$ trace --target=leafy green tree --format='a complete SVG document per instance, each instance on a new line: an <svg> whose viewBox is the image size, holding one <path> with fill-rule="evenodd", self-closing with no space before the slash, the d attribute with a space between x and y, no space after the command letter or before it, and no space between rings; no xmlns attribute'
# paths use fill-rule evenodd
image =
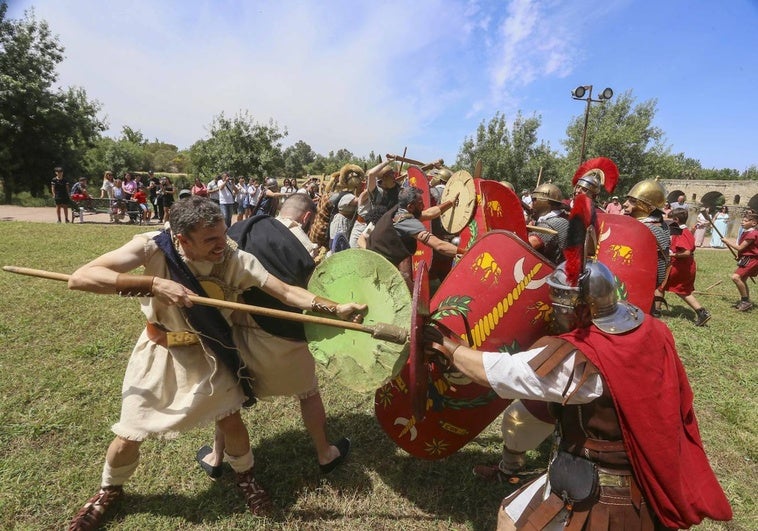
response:
<svg viewBox="0 0 758 531"><path fill-rule="evenodd" d="M309 144L299 139L295 144L286 148L283 153L284 161L284 171L287 176L298 178L307 173L309 165L315 162L317 156Z"/></svg>
<svg viewBox="0 0 758 531"><path fill-rule="evenodd" d="M616 97L602 104L594 104L590 108L585 146L585 159L600 157L607 157L614 161L619 168L620 176L617 190L627 190L640 180L657 176L666 177L670 176L661 174L661 170L668 167L664 159L669 155L669 149L664 143L664 132L653 124L657 101L652 99L636 105L630 90ZM572 176L580 162L584 116L584 112L569 123L566 132L567 138L562 142L567 152L564 170L565 174Z"/></svg>
<svg viewBox="0 0 758 531"><path fill-rule="evenodd" d="M78 88L52 89L57 78L56 67L63 59L63 47L46 22L36 20L33 10L27 11L21 20L6 20L7 4L3 2L0 6L0 180L3 186L5 203L10 203L14 194L28 190L34 197L48 193L53 167L57 165L64 166L69 179L81 174L83 156L105 128L105 124L96 117L101 107L97 101L88 101L85 90Z"/></svg>
<svg viewBox="0 0 758 531"><path fill-rule="evenodd" d="M286 129L280 130L279 126L271 119L267 125L258 124L246 110L229 120L223 113L213 118L210 128L210 138L198 141L190 147L189 154L193 171L206 178L227 170L231 175L259 176L276 176L284 171L284 159L280 141L288 134Z"/></svg>
<svg viewBox="0 0 758 531"><path fill-rule="evenodd" d="M557 161L557 155L550 149L549 144L538 140L537 132L542 120L536 116L524 118L519 111L510 130L504 114L498 112L487 124L482 120L474 136L465 138L459 152L453 169L464 169L473 173L477 161L482 160L482 177L500 181L505 180L513 184L516 189L533 189L542 167L541 182L556 181L560 178Z"/></svg>

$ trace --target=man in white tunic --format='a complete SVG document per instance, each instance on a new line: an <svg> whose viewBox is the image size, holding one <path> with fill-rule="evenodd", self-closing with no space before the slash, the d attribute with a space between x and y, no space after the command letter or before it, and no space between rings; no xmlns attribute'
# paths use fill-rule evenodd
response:
<svg viewBox="0 0 758 531"><path fill-rule="evenodd" d="M244 367L234 373L218 353L219 335L192 317L202 307L193 308L189 296L197 294L184 284L194 285L214 298L236 301L238 294L251 287L256 287L290 305L303 309L319 309L327 307L342 319L355 319L365 306L352 303L338 305L318 298L303 288L287 285L271 275L252 255L236 249L227 238L223 216L218 206L207 198L193 196L175 203L170 216L170 230L138 235L122 247L99 257L75 271L69 281L69 288L97 293L142 296L141 305L147 324L132 352L123 382L121 417L112 428L116 436L108 448L99 491L82 508L70 524L69 530L85 530L98 528L107 509L123 495L123 485L137 468L141 443L150 436L170 437L214 420L226 439L226 458L237 474L237 481L253 514L266 514L270 505L267 495L253 477L253 460L247 431L240 415L240 408L246 400L242 378ZM229 331L230 311L220 310L219 320ZM144 276L126 274L140 266L144 266ZM177 276L176 269L187 272L185 277Z"/></svg>

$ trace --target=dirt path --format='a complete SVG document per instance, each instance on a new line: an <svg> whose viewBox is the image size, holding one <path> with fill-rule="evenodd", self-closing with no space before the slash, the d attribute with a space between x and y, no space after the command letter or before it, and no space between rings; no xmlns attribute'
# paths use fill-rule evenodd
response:
<svg viewBox="0 0 758 531"><path fill-rule="evenodd" d="M0 205L0 221L24 221L46 223L57 223L56 207L23 207L8 205ZM106 223L110 223L109 214L85 214L84 222ZM69 219L72 219L71 214L71 209L69 209ZM76 218L76 222L79 223L79 218Z"/></svg>

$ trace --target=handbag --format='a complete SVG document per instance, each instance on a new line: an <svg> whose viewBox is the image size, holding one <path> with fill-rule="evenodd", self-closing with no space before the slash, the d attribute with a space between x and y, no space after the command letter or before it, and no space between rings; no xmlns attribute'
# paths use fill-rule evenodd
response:
<svg viewBox="0 0 758 531"><path fill-rule="evenodd" d="M599 491L599 478L596 464L584 458L559 450L555 458L550 464L548 471L548 476L552 492L561 497L565 502L573 505L588 501L593 501Z"/></svg>

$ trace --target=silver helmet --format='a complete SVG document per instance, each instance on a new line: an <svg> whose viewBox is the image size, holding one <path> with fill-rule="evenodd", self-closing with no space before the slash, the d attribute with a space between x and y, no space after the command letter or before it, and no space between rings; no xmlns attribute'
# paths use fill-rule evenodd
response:
<svg viewBox="0 0 758 531"><path fill-rule="evenodd" d="M274 178L267 178L264 183L265 187L273 191L275 191L279 189L278 181Z"/></svg>
<svg viewBox="0 0 758 531"><path fill-rule="evenodd" d="M576 182L575 187L579 187L586 191L593 198L597 197L602 185L602 181L599 175L595 172L592 171L580 177Z"/></svg>
<svg viewBox="0 0 758 531"><path fill-rule="evenodd" d="M593 324L606 333L619 334L632 330L640 326L644 319L644 313L634 305L618 298L617 283L613 274L607 266L594 260L588 260L576 286L570 286L565 270L566 262L560 264L548 279L553 310L556 320L561 327L568 330Z"/></svg>

